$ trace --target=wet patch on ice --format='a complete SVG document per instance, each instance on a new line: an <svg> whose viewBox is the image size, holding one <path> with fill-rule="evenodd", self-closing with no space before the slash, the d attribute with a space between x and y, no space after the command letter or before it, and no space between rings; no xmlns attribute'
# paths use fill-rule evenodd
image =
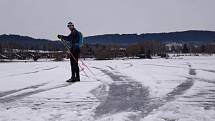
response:
<svg viewBox="0 0 215 121"><path fill-rule="evenodd" d="M95 112L98 116L106 114L112 114L117 112L126 111L143 111L146 104L147 102L148 104L148 90L145 88L140 84L136 83L131 84L127 83L129 84L112 84L110 85L110 89L107 96L106 100L97 107Z"/></svg>
<svg viewBox="0 0 215 121"><path fill-rule="evenodd" d="M102 102L104 102L107 98L108 96L109 86L108 86L104 84L101 85L95 89L90 92L93 94L94 94L94 96Z"/></svg>
<svg viewBox="0 0 215 121"><path fill-rule="evenodd" d="M165 96L164 100L169 101L174 100L176 96L184 94L185 92L193 86L194 82L195 81L191 78L188 79L176 87L172 92L168 93L166 97Z"/></svg>
<svg viewBox="0 0 215 121"><path fill-rule="evenodd" d="M115 82L109 85L103 85L92 91L93 94L100 100L102 100L102 103L96 108L95 113L96 117L98 117L109 114L109 115L120 112L127 111L138 111L145 112L145 108L150 99L149 98L149 90L140 83L128 78L128 77L120 75L117 75L107 70L101 69L100 70L111 78L111 79Z"/></svg>

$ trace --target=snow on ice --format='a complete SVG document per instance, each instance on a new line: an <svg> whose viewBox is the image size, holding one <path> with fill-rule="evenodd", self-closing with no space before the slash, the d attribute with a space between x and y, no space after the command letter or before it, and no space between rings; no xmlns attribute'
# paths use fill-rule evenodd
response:
<svg viewBox="0 0 215 121"><path fill-rule="evenodd" d="M88 60L84 61L90 68L96 76L92 74L86 69L81 72L81 82L72 84L64 82L70 77L70 67L68 61L56 62L26 62L0 63L0 120L3 121L96 121L182 121L214 121L215 117L215 56L202 56L200 57L188 57L169 59L154 59L150 60L146 59L110 60L100 61ZM83 72L86 71L87 75Z"/></svg>

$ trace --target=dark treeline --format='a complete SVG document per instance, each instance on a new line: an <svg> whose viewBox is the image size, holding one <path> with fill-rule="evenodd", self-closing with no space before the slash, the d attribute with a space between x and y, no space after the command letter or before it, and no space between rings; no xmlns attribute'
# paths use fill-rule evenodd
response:
<svg viewBox="0 0 215 121"><path fill-rule="evenodd" d="M188 31L184 32L161 33L149 34L143 34L139 35L133 34L125 34L121 35L117 34L109 35L102 35L87 37L84 40L85 43L81 50L81 57L85 58L87 57L91 57L99 59L110 59L118 57L132 57L149 58L153 55L158 55L162 57L166 57L166 53L209 53L207 54L215 53L215 32L205 31ZM53 58L66 57L66 50L62 43L58 41L52 41L45 39L35 39L30 37L15 35L0 35L0 57L2 58L6 57L4 55L10 56L15 53L16 56L25 55L32 55L32 57L38 57L40 56L46 58L55 57ZM39 51L46 51L49 53L43 54L39 54ZM18 57L18 58L26 59L22 57Z"/></svg>
<svg viewBox="0 0 215 121"><path fill-rule="evenodd" d="M215 53L215 44L211 43L212 44L207 44L195 45L190 43L178 44L170 44L172 46L167 46L168 44L166 44L160 41L145 41L140 43L127 45L128 46L114 44L106 45L102 45L98 44L91 46L86 44L82 49L82 57L93 57L97 59L111 59L119 57L132 57L147 58L151 58L151 56L157 56L164 57L164 58L168 57L168 53L181 54L186 54L191 53L196 55L201 54L211 54Z"/></svg>

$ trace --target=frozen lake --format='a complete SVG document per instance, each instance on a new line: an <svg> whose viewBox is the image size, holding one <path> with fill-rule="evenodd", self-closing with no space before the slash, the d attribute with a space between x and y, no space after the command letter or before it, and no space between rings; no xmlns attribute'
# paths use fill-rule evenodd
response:
<svg viewBox="0 0 215 121"><path fill-rule="evenodd" d="M85 69L81 71L81 82L72 84L64 82L70 77L70 68L69 61L55 62L26 62L0 63L0 121L96 121L182 121L214 121L215 117L215 56L201 56L197 57L187 57L171 59L157 59L147 60L136 59L128 60L114 60L98 61L88 60L84 61L89 67L93 74L83 65L79 63Z"/></svg>

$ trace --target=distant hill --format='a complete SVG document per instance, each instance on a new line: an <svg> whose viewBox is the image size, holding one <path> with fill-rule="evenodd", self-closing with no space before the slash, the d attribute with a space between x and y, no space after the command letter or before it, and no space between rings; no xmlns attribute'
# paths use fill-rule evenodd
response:
<svg viewBox="0 0 215 121"><path fill-rule="evenodd" d="M137 35L138 34L110 34L93 36L85 37L85 43L90 44L118 44L125 45L135 43L139 43L148 40L155 40L165 42L183 42L190 43L188 42L200 43L204 43L215 42L215 32L213 31L201 31L191 30L189 31L178 32L160 33L149 33ZM63 48L62 44L58 41L53 41L45 39L36 39L29 37L25 36L13 35L0 35L0 44L13 44L17 46L17 45L23 48L34 49L47 50L47 47L50 51L54 47L56 49L61 49Z"/></svg>
<svg viewBox="0 0 215 121"><path fill-rule="evenodd" d="M30 37L26 36L14 35L7 35L3 34L5 35L0 35L0 44L4 45L5 46L11 45L14 46L21 48L36 50L38 49L39 50L52 50L53 48L58 49L59 49L59 50L63 48L62 44L58 41L53 41L45 39L37 39Z"/></svg>
<svg viewBox="0 0 215 121"><path fill-rule="evenodd" d="M129 44L142 42L148 40L156 40L164 42L197 42L195 43L204 42L215 42L215 32L213 31L200 31L193 30L189 31L178 32L162 33L149 33L137 35L138 34L112 34L102 35L87 37L85 41L87 41L87 43L91 43L108 44L112 43L123 44Z"/></svg>

